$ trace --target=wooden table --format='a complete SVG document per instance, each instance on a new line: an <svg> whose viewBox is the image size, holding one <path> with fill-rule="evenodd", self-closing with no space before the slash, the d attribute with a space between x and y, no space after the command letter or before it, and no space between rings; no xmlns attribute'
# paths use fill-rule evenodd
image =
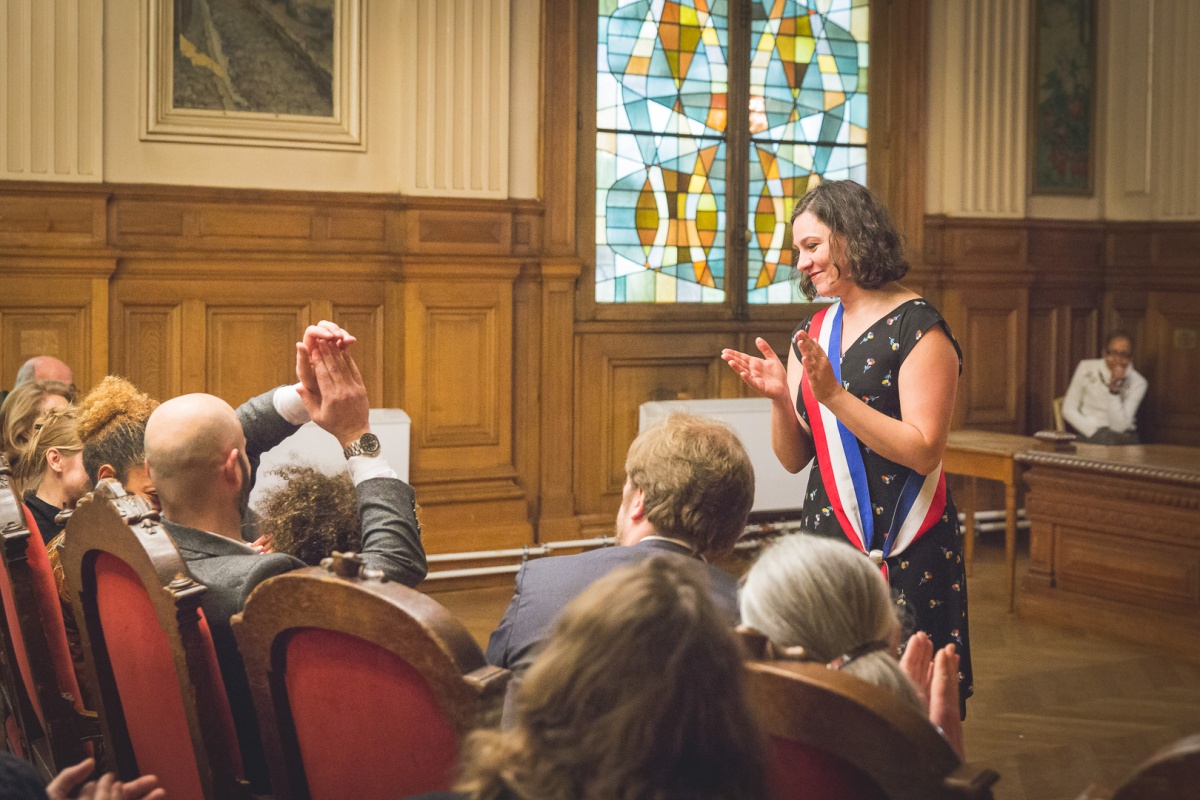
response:
<svg viewBox="0 0 1200 800"><path fill-rule="evenodd" d="M971 430L959 430L950 432L943 460L945 472L967 477L967 491L961 507L965 515L964 548L964 564L967 574L971 575L975 529L975 516L977 499L976 482L979 478L999 481L1004 484L1006 517L1005 548L1010 611L1014 609L1016 578L1015 574L1017 510L1016 503L1019 469L1013 457L1016 453L1032 448L1036 442L1034 438L1020 435Z"/></svg>

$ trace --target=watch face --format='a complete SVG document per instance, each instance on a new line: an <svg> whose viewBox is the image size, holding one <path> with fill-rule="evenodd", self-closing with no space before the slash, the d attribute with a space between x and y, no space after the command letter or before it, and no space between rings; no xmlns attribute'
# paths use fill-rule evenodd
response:
<svg viewBox="0 0 1200 800"><path fill-rule="evenodd" d="M371 433L365 433L359 438L358 443L364 455L369 455L377 454L380 450L380 443L377 437Z"/></svg>

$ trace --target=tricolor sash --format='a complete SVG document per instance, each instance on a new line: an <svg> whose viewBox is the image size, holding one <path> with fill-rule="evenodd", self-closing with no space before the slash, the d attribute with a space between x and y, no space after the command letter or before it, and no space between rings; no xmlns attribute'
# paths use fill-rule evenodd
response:
<svg viewBox="0 0 1200 800"><path fill-rule="evenodd" d="M939 520L945 509L946 497L944 470L941 463L926 477L910 469L902 467L904 479L898 503L888 526L882 550L871 551L875 530L875 517L870 496L866 471L857 437L838 420L831 411L815 399L806 372L801 376L801 392L812 433L819 469L833 512L850 542L863 552L872 556L887 571L884 559L901 553L925 533ZM828 355L835 379L842 383L841 352L843 306L839 302L813 315L808 334L816 340ZM797 358L802 357L794 340L792 345Z"/></svg>

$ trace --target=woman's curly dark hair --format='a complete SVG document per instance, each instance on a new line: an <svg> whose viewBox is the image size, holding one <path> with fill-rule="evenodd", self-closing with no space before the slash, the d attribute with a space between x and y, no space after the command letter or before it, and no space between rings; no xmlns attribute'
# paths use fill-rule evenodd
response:
<svg viewBox="0 0 1200 800"><path fill-rule="evenodd" d="M875 289L904 277L910 268L904 257L901 238L891 222L885 206L873 193L859 183L849 180L823 182L807 192L796 205L792 213L791 222L806 211L812 212L833 234L830 248L835 267L863 289ZM817 294L809 277L797 270L801 292L811 301Z"/></svg>
<svg viewBox="0 0 1200 800"><path fill-rule="evenodd" d="M106 377L80 401L79 434L83 442L83 466L90 481L94 484L98 479L99 469L106 464L112 468L118 481L124 484L132 467L141 467L145 463L144 441L145 427L150 415L157 408L158 402L125 379L114 375Z"/></svg>
<svg viewBox="0 0 1200 800"><path fill-rule="evenodd" d="M361 523L355 489L348 475L329 475L311 466L288 465L273 472L285 483L266 495L259 509L260 515L259 532L268 538L275 551L292 555L314 567L334 552L359 552L361 548Z"/></svg>

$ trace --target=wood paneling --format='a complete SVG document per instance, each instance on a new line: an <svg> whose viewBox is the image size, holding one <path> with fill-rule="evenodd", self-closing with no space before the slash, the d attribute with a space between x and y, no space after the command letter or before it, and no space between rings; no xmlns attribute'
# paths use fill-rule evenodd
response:
<svg viewBox="0 0 1200 800"><path fill-rule="evenodd" d="M948 289L943 295L943 312L963 351L963 372L960 380L955 416L956 426L1017 433L1025 431L1025 408L1027 291L1022 289Z"/></svg>
<svg viewBox="0 0 1200 800"><path fill-rule="evenodd" d="M1200 292L1189 294L1156 293L1150 297L1150 306L1148 339L1157 353L1154 376L1149 393L1157 411L1155 418L1158 433L1164 440L1200 446L1200 412L1192 388L1200 384Z"/></svg>
<svg viewBox="0 0 1200 800"><path fill-rule="evenodd" d="M42 248L94 246L103 244L105 237L105 215L103 198L65 194L50 196L10 195L0 194L0 247L37 247Z"/></svg>
<svg viewBox="0 0 1200 800"><path fill-rule="evenodd" d="M207 391L235 405L268 387L295 382L295 344L312 315L308 305L277 308L248 307L211 304L206 308L205 335L207 346L205 387Z"/></svg>
<svg viewBox="0 0 1200 800"><path fill-rule="evenodd" d="M628 448L638 432L639 406L646 401L721 397L722 376L730 370L718 356L727 339L717 334L634 334L590 335L581 338L579 355L580 385L579 427L576 437L576 472L577 500L581 513L601 515L606 529L611 527L625 479L624 462Z"/></svg>
<svg viewBox="0 0 1200 800"><path fill-rule="evenodd" d="M127 378L143 391L157 398L173 397L182 393L182 308L178 305L139 305L127 304L121 310L117 323L121 328L124 346L121 350L121 361L114 364L114 371Z"/></svg>
<svg viewBox="0 0 1200 800"><path fill-rule="evenodd" d="M511 465L511 349L512 305L511 282L477 281L469 284L429 281L406 285L406 329L405 340L410 376L405 407L414 419L412 465L413 477L476 470L494 472L495 468Z"/></svg>

